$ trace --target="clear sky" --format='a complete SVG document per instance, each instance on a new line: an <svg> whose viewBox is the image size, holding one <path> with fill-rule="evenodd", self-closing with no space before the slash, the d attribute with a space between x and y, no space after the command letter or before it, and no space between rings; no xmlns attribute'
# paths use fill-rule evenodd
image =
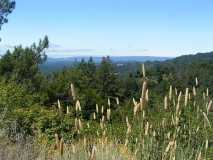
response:
<svg viewBox="0 0 213 160"><path fill-rule="evenodd" d="M52 56L94 55L128 55L175 56L185 54L190 54L198 52L213 51L213 0L16 0L17 4L16 8L13 13L9 16L9 23L4 25L0 33L2 40L0 43L1 48L22 44L23 45L29 45L45 35L49 36L51 44L48 54Z"/></svg>

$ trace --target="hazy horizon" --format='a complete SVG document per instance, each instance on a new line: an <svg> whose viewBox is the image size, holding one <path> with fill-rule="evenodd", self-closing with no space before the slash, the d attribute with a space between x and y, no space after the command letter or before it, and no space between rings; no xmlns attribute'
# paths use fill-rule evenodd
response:
<svg viewBox="0 0 213 160"><path fill-rule="evenodd" d="M60 59L73 58L82 58L80 57L85 58L83 57L87 58L89 57L96 58L100 58L108 56L111 57L115 57L115 58L119 57L123 58L121 57L134 57L132 58L137 57L146 57L161 58L175 58L175 55L174 57L164 56L146 56L140 55L142 56L138 55L140 56L136 55L131 55L133 56L129 55L113 55L115 56L111 55L106 55L108 54L104 55L79 55L75 54L77 55L72 55L68 56L70 55L64 56L66 55L60 56L48 56L48 58L53 59L58 59L62 58Z"/></svg>

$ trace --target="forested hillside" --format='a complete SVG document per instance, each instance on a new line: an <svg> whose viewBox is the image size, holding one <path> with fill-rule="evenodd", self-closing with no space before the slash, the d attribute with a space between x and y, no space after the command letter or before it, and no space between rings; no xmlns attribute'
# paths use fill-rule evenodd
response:
<svg viewBox="0 0 213 160"><path fill-rule="evenodd" d="M213 69L212 71L213 63L213 52L210 52L206 53L198 53L194 55L186 55L175 58L171 60L164 61L162 64L161 62L151 63L147 64L153 69L150 70L155 70L155 74L157 73L156 72L163 76L169 83L181 88L187 88L185 87L190 86L192 87L194 83L195 82L191 80L196 77L199 79L199 83L203 88L203 89L208 87L211 91L213 91L212 84L212 79L213 79L212 75Z"/></svg>

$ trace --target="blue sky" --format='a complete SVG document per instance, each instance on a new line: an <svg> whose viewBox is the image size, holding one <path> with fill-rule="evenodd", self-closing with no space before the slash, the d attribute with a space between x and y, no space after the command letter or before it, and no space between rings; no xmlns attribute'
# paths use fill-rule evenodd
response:
<svg viewBox="0 0 213 160"><path fill-rule="evenodd" d="M16 0L17 4L15 11L9 17L9 23L4 25L0 32L0 36L3 40L0 44L1 48L9 48L12 46L21 44L25 46L37 41L45 35L49 36L51 44L48 54L55 57L82 55L125 55L176 56L184 54L190 54L198 52L213 51L213 0Z"/></svg>

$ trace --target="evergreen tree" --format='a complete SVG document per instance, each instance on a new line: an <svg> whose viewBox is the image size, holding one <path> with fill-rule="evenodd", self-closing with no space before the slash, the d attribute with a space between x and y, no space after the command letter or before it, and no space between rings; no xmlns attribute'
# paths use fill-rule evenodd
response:
<svg viewBox="0 0 213 160"><path fill-rule="evenodd" d="M104 98L106 98L110 96L113 97L117 97L119 93L118 94L118 89L119 85L118 80L117 73L115 73L115 70L113 65L109 57L103 57L103 58L98 70L98 74L99 88L100 95Z"/></svg>
<svg viewBox="0 0 213 160"><path fill-rule="evenodd" d="M4 54L0 60L0 75L4 77L7 81L14 81L15 83L23 85L27 90L31 92L35 92L39 91L42 87L42 85L41 81L43 81L43 77L40 71L39 66L39 65L43 63L46 59L45 49L48 48L49 42L47 36L43 39L45 40L40 40L40 41L38 45L34 44L30 47L23 48L22 46L15 47L14 51L8 51L5 55Z"/></svg>

